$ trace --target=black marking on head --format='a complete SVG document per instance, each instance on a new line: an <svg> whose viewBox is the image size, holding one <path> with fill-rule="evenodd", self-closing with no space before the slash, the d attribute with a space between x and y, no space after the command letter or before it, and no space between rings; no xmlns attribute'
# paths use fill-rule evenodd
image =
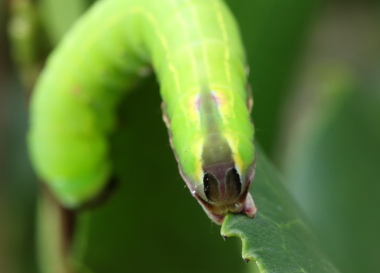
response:
<svg viewBox="0 0 380 273"><path fill-rule="evenodd" d="M229 168L231 169L227 170L225 180L227 191L229 193L229 197L232 198L238 198L238 197L240 194L242 185L239 174L235 168Z"/></svg>
<svg viewBox="0 0 380 273"><path fill-rule="evenodd" d="M205 172L203 179L204 193L208 201L218 204L233 204L239 200L241 193L242 185L241 181L240 176L235 168L234 169L233 163L220 163L209 167Z"/></svg>
<svg viewBox="0 0 380 273"><path fill-rule="evenodd" d="M220 196L219 185L217 178L211 173L210 172L206 172L204 175L203 179L204 187L204 192L208 200L212 201L216 202L215 201L219 200Z"/></svg>

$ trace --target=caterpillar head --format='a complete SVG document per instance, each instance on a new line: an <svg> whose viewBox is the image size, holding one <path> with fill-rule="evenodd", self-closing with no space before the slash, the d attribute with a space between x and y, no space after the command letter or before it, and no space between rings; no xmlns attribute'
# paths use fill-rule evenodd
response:
<svg viewBox="0 0 380 273"><path fill-rule="evenodd" d="M223 223L225 216L228 212L235 213L243 213L250 217L254 217L257 210L255 206L252 198L249 192L249 188L253 177L254 167L251 168L251 174L247 175L243 175L239 173L233 163L218 163L204 168L203 183L195 185L192 194L198 201L200 203L210 219L219 224Z"/></svg>
<svg viewBox="0 0 380 273"><path fill-rule="evenodd" d="M243 165L239 162L235 162L234 157L234 147L231 148L227 141L218 137L211 137L209 141L204 142L199 166L201 169L197 177L187 175L181 170L182 176L186 182L192 194L198 201L201 205L210 219L219 224L222 224L227 213L242 213L253 218L257 210L253 200L249 192L250 185L254 175L255 166L254 155L252 162L247 165Z"/></svg>
<svg viewBox="0 0 380 273"><path fill-rule="evenodd" d="M195 97L193 105L196 111L188 112L193 114L193 118L186 122L180 119L181 115L173 115L172 121L164 114L165 122L169 130L170 142L177 160L181 174L192 194L202 206L209 218L218 224L222 224L227 213L243 213L253 218L257 210L249 192L249 188L254 175L255 159L255 151L253 143L253 127L248 117L248 109L242 108L238 111L229 111L235 113L228 119L222 115L220 105L222 100L218 98L212 93L203 93ZM240 113L243 117L241 122L238 118ZM192 109L186 107L182 109Z"/></svg>

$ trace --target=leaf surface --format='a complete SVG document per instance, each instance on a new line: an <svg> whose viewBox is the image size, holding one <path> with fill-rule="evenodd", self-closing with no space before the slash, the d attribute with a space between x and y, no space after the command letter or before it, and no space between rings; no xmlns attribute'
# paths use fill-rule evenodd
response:
<svg viewBox="0 0 380 273"><path fill-rule="evenodd" d="M256 171L256 175L251 189L251 193L258 209L258 213L254 219L245 216L240 214L231 214L227 216L221 230L222 236L237 236L241 238L243 246L242 254L244 259L249 260L255 260L259 268L261 273L272 273L277 272L288 273L304 272L317 273L330 273L339 272L324 256L319 250L313 234L308 227L300 209L296 205L285 188L276 170L259 148L259 157Z"/></svg>

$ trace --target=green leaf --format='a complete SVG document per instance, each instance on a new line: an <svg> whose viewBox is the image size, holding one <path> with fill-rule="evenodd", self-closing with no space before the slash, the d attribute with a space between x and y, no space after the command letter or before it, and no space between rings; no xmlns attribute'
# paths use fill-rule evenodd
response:
<svg viewBox="0 0 380 273"><path fill-rule="evenodd" d="M339 272L324 256L318 249L314 236L308 227L304 219L300 210L296 205L285 188L276 171L262 151L259 148L259 158L256 171L256 175L251 190L253 197L258 208L258 212L254 220L243 215L228 215L222 227L221 232L223 236L237 236L241 238L243 243L243 258L247 260L255 260L259 268L261 273L267 272L270 273L274 272L291 273L299 272L322 273L328 273Z"/></svg>

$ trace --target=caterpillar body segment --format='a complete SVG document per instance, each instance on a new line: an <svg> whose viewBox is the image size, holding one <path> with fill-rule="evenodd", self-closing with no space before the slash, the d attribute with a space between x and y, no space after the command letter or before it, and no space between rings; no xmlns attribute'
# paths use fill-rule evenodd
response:
<svg viewBox="0 0 380 273"><path fill-rule="evenodd" d="M119 101L138 80L147 65L151 63L160 83L160 90L163 103L164 120L169 132L171 145L179 165L180 171L191 193L197 199L211 219L220 224L228 212L242 212L253 218L256 211L249 189L254 174L255 150L253 143L254 129L250 119L250 96L246 91L245 59L244 52L235 21L225 4L218 0L103 0L97 2L78 22L51 56L36 86L31 103L31 116L29 136L30 155L41 178L48 182L55 195L68 207L75 207L94 197L103 189L112 170L108 156L109 150L107 138L115 129L115 114Z"/></svg>

